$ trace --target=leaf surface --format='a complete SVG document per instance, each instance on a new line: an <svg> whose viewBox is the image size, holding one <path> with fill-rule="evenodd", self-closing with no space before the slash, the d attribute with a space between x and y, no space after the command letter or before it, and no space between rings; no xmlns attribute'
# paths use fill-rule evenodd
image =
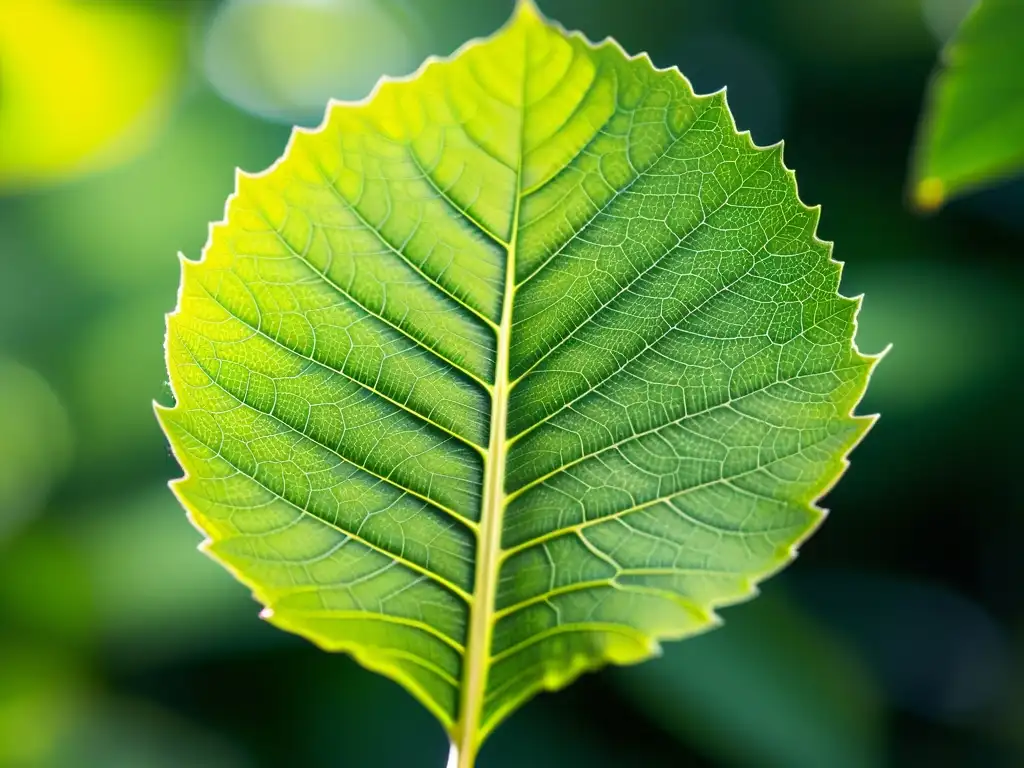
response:
<svg viewBox="0 0 1024 768"><path fill-rule="evenodd" d="M468 765L486 734L528 697L607 663L634 663L657 653L659 641L693 635L717 624L714 607L750 597L755 582L782 567L824 514L813 502L836 480L871 419L851 415L874 364L852 344L857 302L837 295L840 268L815 233L818 211L802 205L779 146L761 150L734 127L723 93L697 97L677 70L656 70L646 57L628 57L612 40L595 45L548 22L526 2L506 27L445 61L431 60L410 80L384 81L365 103L332 105L321 129L296 132L283 160L263 175L239 175L237 189L198 263L184 261L179 307L168 319L167 358L177 405L158 413L187 476L173 486L216 557L254 590L270 621L333 650L342 650L406 686L449 729L460 766Z"/></svg>
<svg viewBox="0 0 1024 768"><path fill-rule="evenodd" d="M915 203L925 210L940 207L946 200L1024 170L1024 49L1024 4L1017 0L979 0L943 53L940 69L931 86L917 147L913 177Z"/></svg>

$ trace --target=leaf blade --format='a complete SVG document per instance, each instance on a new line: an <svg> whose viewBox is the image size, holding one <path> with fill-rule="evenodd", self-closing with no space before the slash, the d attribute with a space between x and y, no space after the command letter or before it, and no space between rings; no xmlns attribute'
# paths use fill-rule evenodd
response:
<svg viewBox="0 0 1024 768"><path fill-rule="evenodd" d="M680 73L562 30L523 2L506 28L405 80L385 82L360 105L334 104L317 131L297 131L280 164L258 177L243 176L199 263L184 262L180 306L168 321L168 363L177 405L159 414L187 476L175 490L211 543L208 550L253 589L275 623L356 658L405 685L449 729L460 765L470 765L485 736L535 691L561 687L589 668L640 661L657 652L659 640L685 637L718 624L714 608L752 596L755 583L784 565L823 517L814 502L837 479L872 420L852 416L874 363L852 344L857 301L838 296L839 266L815 233L819 213L800 202L779 146L760 149L736 129L722 93L697 97Z"/></svg>

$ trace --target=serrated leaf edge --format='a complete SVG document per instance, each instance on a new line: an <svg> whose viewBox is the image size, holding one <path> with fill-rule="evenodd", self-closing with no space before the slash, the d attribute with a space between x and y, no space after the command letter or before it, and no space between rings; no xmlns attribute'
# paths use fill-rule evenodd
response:
<svg viewBox="0 0 1024 768"><path fill-rule="evenodd" d="M595 42L580 31L569 31L560 23L543 15L532 0L519 0L511 17L492 34L469 40L447 56L429 55L413 73L401 76L382 76L367 96L357 100L329 99L322 121L315 127L294 126L282 155L263 171L248 172L236 167L234 189L225 202L222 218L208 225L208 238L197 261L178 253L183 276L186 267L202 265L212 245L215 228L228 225L228 213L243 180L255 180L271 175L289 156L298 135L320 133L327 127L334 109L360 107L370 104L386 84L415 82L431 65L453 61L468 51L491 42L514 24L519 13L534 13L540 20L570 38L578 38L592 48L611 45L627 60L645 62L654 72L674 74L699 98L722 97L732 132L757 152L778 151L777 160L788 177L793 196L800 207L815 218L814 243L825 247L829 262L839 267L837 282L840 286L845 263L833 257L833 242L820 239L817 233L821 205L810 206L801 199L794 171L784 164L785 140L763 146L755 143L749 130L739 131L728 103L728 86L706 94L698 94L678 66L657 67L647 52L631 54L611 35ZM873 355L862 353L857 343L858 320L864 294L847 298L855 302L851 343L854 354L869 364L863 382L851 396L852 404L846 417L863 426L838 460L839 468L807 508L815 518L805 531L784 549L770 566L741 579L744 590L737 596L709 603L708 623L697 632L712 631L724 622L715 610L745 602L759 595L759 585L795 560L803 543L815 533L830 511L818 504L834 487L849 468L849 456L875 424L881 414L855 415L877 365L890 352L892 345ZM605 658L585 659L555 675L548 675L522 695L498 710L476 734L474 749L478 747L498 724L537 692L562 689L584 673L612 664L620 666L639 663L662 654L661 643L690 637L697 633L682 631L649 637L648 655L624 662ZM202 514L182 496L177 487L190 479L191 473L185 468L173 439L169 439L172 454L182 467L183 475L167 484L183 508L190 523L205 537L197 548L251 590L254 600L265 606L258 615L281 629L298 634L288 622L275 615L261 587L211 551L213 539L197 518ZM398 681L438 719L452 737L458 724L433 701L413 679L391 664L381 662L357 643L329 642L305 631L301 634L325 650L346 652L364 667ZM174 309L164 316L167 321L181 312L184 283L181 279ZM175 409L152 402L158 420L163 427L163 414ZM449 768L457 766L458 753L453 739ZM165 336L165 364L171 365ZM469 674L464 671L462 684Z"/></svg>

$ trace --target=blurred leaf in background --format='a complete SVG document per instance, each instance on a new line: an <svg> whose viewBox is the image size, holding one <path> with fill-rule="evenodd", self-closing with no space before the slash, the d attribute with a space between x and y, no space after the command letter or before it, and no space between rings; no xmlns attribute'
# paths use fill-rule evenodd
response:
<svg viewBox="0 0 1024 768"><path fill-rule="evenodd" d="M804 0L779 0L766 6L765 11L775 17L792 44L798 46L801 54L825 63L858 61L872 65L878 62L898 62L929 48L927 32L922 28L918 4L912 1L864 0L857 2L808 2Z"/></svg>
<svg viewBox="0 0 1024 768"><path fill-rule="evenodd" d="M921 0L922 17L928 29L940 44L946 44L953 36L973 7L977 4L978 0Z"/></svg>
<svg viewBox="0 0 1024 768"><path fill-rule="evenodd" d="M951 198L978 187L1007 177L1024 169L1024 29L1024 4L1018 0L979 0L942 54L940 70L930 87L914 161L912 184L915 203L924 210L936 209Z"/></svg>
<svg viewBox="0 0 1024 768"><path fill-rule="evenodd" d="M0 657L5 662L0 668L0 765L12 768L31 766L73 766L77 768L177 768L184 764L211 768L242 768L251 764L240 752L203 728L145 702L104 693L91 683L72 659L47 649L0 645Z"/></svg>
<svg viewBox="0 0 1024 768"><path fill-rule="evenodd" d="M1010 660L1008 637L986 610L974 601L942 585L896 575L839 569L808 571L790 580L803 604L845 635L885 690L890 701L923 717L951 721L976 712L984 712L999 696L1006 684Z"/></svg>
<svg viewBox="0 0 1024 768"><path fill-rule="evenodd" d="M72 452L71 430L64 406L48 384L38 373L0 355L0 540L8 535L43 504L53 484L62 478L70 463Z"/></svg>
<svg viewBox="0 0 1024 768"><path fill-rule="evenodd" d="M614 671L615 679L629 700L665 728L698 747L723 765L756 768L870 768L885 765L883 706L880 692L860 659L838 639L784 596L779 585L772 583L769 592L748 605L724 611L725 626L682 645L665 645L663 657L645 665Z"/></svg>
<svg viewBox="0 0 1024 768"><path fill-rule="evenodd" d="M873 393L874 403L883 404L888 414L896 416L927 413L938 407L954 405L960 397L987 385L1013 367L1017 353L1004 331L1013 321L1019 301L1016 291L976 269L963 266L915 262L910 259L858 269L853 283L863 291L872 311L861 316L858 340L870 349L890 342L894 347L873 383L881 392Z"/></svg>
<svg viewBox="0 0 1024 768"><path fill-rule="evenodd" d="M14 189L78 175L122 162L147 147L167 118L184 61L182 6L65 0L0 0L0 189Z"/></svg>
<svg viewBox="0 0 1024 768"><path fill-rule="evenodd" d="M193 656L280 645L284 637L257 619L259 608L245 588L226 578L213 562L196 551L201 536L182 514L175 500L162 485L102 503L91 504L50 515L25 526L0 549L0 609L7 629L16 628L18 636L56 647L99 654L115 660L120 668L143 668Z"/></svg>
<svg viewBox="0 0 1024 768"><path fill-rule="evenodd" d="M68 539L72 541L91 592L95 633L109 652L117 655L120 663L133 665L163 663L168 660L202 653L239 651L242 647L280 644L279 634L258 620L259 607L244 587L223 577L222 571L214 562L196 551L202 535L182 516L173 496L162 485L124 498L117 506L93 506L77 510L64 525Z"/></svg>

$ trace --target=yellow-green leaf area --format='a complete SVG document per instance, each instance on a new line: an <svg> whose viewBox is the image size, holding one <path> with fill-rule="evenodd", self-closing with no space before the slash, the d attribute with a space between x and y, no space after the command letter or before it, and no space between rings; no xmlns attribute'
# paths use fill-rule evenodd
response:
<svg viewBox="0 0 1024 768"><path fill-rule="evenodd" d="M199 262L184 261L179 307L168 319L167 360L177 405L158 414L187 476L173 485L216 558L253 589L269 620L399 681L440 719L453 740L453 766L470 766L485 736L535 691L562 687L586 669L649 658L663 640L683 638L717 625L716 607L751 597L756 582L784 566L824 514L814 503L837 479L871 419L852 415L874 363L853 344L858 301L839 296L840 266L815 234L819 211L802 205L779 146L761 149L736 130L723 93L698 97L677 70L659 70L608 40L596 45L543 19L531 4L522 2L512 20L491 38L469 44L449 60L431 60L411 79L383 82L364 103L333 103L320 129L296 132L282 161L260 176L243 175Z"/></svg>
<svg viewBox="0 0 1024 768"><path fill-rule="evenodd" d="M979 0L943 52L939 71L931 86L917 146L912 180L914 202L926 211L937 208L950 199L1021 172L1024 168L1024 50L1021 43L1024 32L1024 4L1017 0Z"/></svg>

